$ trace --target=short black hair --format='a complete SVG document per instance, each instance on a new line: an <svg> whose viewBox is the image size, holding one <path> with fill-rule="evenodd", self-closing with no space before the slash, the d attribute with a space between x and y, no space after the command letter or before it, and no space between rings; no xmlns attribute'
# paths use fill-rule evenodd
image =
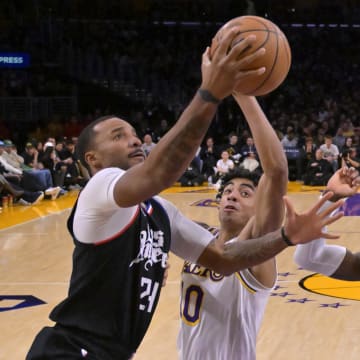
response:
<svg viewBox="0 0 360 360"><path fill-rule="evenodd" d="M260 170L256 169L254 171L250 171L244 168L240 167L236 167L221 177L221 184L215 199L220 199L223 193L225 187L232 179L237 178L244 178L249 180L253 182L253 183L256 188L258 184L262 173Z"/></svg>
<svg viewBox="0 0 360 360"><path fill-rule="evenodd" d="M94 129L97 124L107 120L111 118L118 117L115 115L108 115L97 118L93 121L82 130L78 138L75 151L78 158L82 165L88 170L89 174L91 174L90 168L85 159L85 153L90 150L92 145L93 145L93 141L96 135Z"/></svg>

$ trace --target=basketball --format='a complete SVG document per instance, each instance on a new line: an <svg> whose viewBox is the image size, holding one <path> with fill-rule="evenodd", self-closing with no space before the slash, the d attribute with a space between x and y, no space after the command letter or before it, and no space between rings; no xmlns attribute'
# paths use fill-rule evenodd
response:
<svg viewBox="0 0 360 360"><path fill-rule="evenodd" d="M236 44L247 36L252 34L256 35L256 40L251 46L242 53L242 56L249 55L263 46L266 50L265 54L251 64L251 68L248 67L241 70L251 70L262 67L266 68L265 73L259 76L246 78L241 81L236 89L239 92L248 95L259 96L268 94L280 86L285 79L289 71L291 63L291 50L287 39L283 32L273 23L265 18L254 16L240 16L229 21L221 27L212 40L210 51L210 58L215 52L223 35L234 26L240 26L240 31L232 41L232 45Z"/></svg>

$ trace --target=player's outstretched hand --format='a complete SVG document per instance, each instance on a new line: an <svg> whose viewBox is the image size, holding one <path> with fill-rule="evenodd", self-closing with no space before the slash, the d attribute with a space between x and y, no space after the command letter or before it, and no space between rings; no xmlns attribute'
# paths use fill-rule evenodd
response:
<svg viewBox="0 0 360 360"><path fill-rule="evenodd" d="M343 216L345 214L339 211L333 215L330 215L343 204L345 200L339 200L327 208L319 212L320 209L325 202L332 198L334 194L332 192L328 192L321 198L308 210L299 214L295 210L292 204L287 196L284 197L284 201L286 208L286 217L284 227L285 233L293 244L303 244L319 238L335 239L339 238L339 235L324 232L324 227L333 223Z"/></svg>
<svg viewBox="0 0 360 360"><path fill-rule="evenodd" d="M331 201L335 201L338 199L351 196L355 194L358 190L360 185L360 180L359 171L352 167L347 167L345 166L340 169L336 171L334 175L330 178L327 184L326 191L330 191L334 193L334 195L331 199Z"/></svg>
<svg viewBox="0 0 360 360"><path fill-rule="evenodd" d="M236 85L242 79L249 76L257 76L262 75L265 71L264 67L247 70L240 69L251 68L252 63L265 53L265 49L261 48L252 54L245 56L241 56L242 52L256 40L256 35L251 35L246 37L235 45L229 50L234 37L239 33L240 27L234 27L223 36L218 47L210 60L210 47L207 48L202 57L202 81L201 88L210 92L216 99L221 100L230 95L233 91Z"/></svg>

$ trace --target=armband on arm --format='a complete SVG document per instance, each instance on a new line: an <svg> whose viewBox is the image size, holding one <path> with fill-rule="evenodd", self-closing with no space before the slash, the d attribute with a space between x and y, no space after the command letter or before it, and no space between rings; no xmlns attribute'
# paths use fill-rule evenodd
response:
<svg viewBox="0 0 360 360"><path fill-rule="evenodd" d="M342 246L334 245L327 245L324 239L319 239L311 242L307 244L297 245L294 255L294 260L298 265L307 270L313 271L319 273L329 276L333 274L338 268L342 262L346 254L346 248Z"/></svg>
<svg viewBox="0 0 360 360"><path fill-rule="evenodd" d="M325 239L321 238L308 243L297 246L294 255L294 261L300 266L305 269L329 276L333 274L338 268L342 262L346 254L346 248L338 245L327 245ZM331 201L326 201L319 210L319 212L324 210L333 204Z"/></svg>

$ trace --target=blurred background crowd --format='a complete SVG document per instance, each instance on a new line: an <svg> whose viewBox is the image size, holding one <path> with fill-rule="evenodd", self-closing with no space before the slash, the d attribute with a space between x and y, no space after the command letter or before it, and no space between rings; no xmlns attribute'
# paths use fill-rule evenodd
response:
<svg viewBox="0 0 360 360"><path fill-rule="evenodd" d="M287 36L292 50L292 65L286 81L276 91L258 99L282 142L289 164L289 179L311 185L323 185L335 170L344 164L360 167L360 96L358 60L360 55L358 40L360 29L360 2L353 0L291 0L284 2L265 0L111 0L107 1L63 0L24 1L14 0L0 2L0 57L15 53L25 53L30 57L29 65L22 67L10 67L0 63L0 170L5 153L10 150L24 159L19 166L26 172L50 170L52 183L42 190L23 189L25 185L29 188L29 179L14 181L23 191L40 191L60 187L60 194L75 186L83 186L87 178L73 151L79 133L86 124L101 115L116 114L133 123L144 143L144 151L149 152L179 116L200 84L201 55L220 26L231 18L246 14L266 17L276 23ZM230 97L221 104L207 137L193 162L180 181L183 186L199 185L207 181L215 184L221 175L233 166L243 166L252 170L261 169L251 135L242 114ZM9 171L2 169L1 175L10 178Z"/></svg>

